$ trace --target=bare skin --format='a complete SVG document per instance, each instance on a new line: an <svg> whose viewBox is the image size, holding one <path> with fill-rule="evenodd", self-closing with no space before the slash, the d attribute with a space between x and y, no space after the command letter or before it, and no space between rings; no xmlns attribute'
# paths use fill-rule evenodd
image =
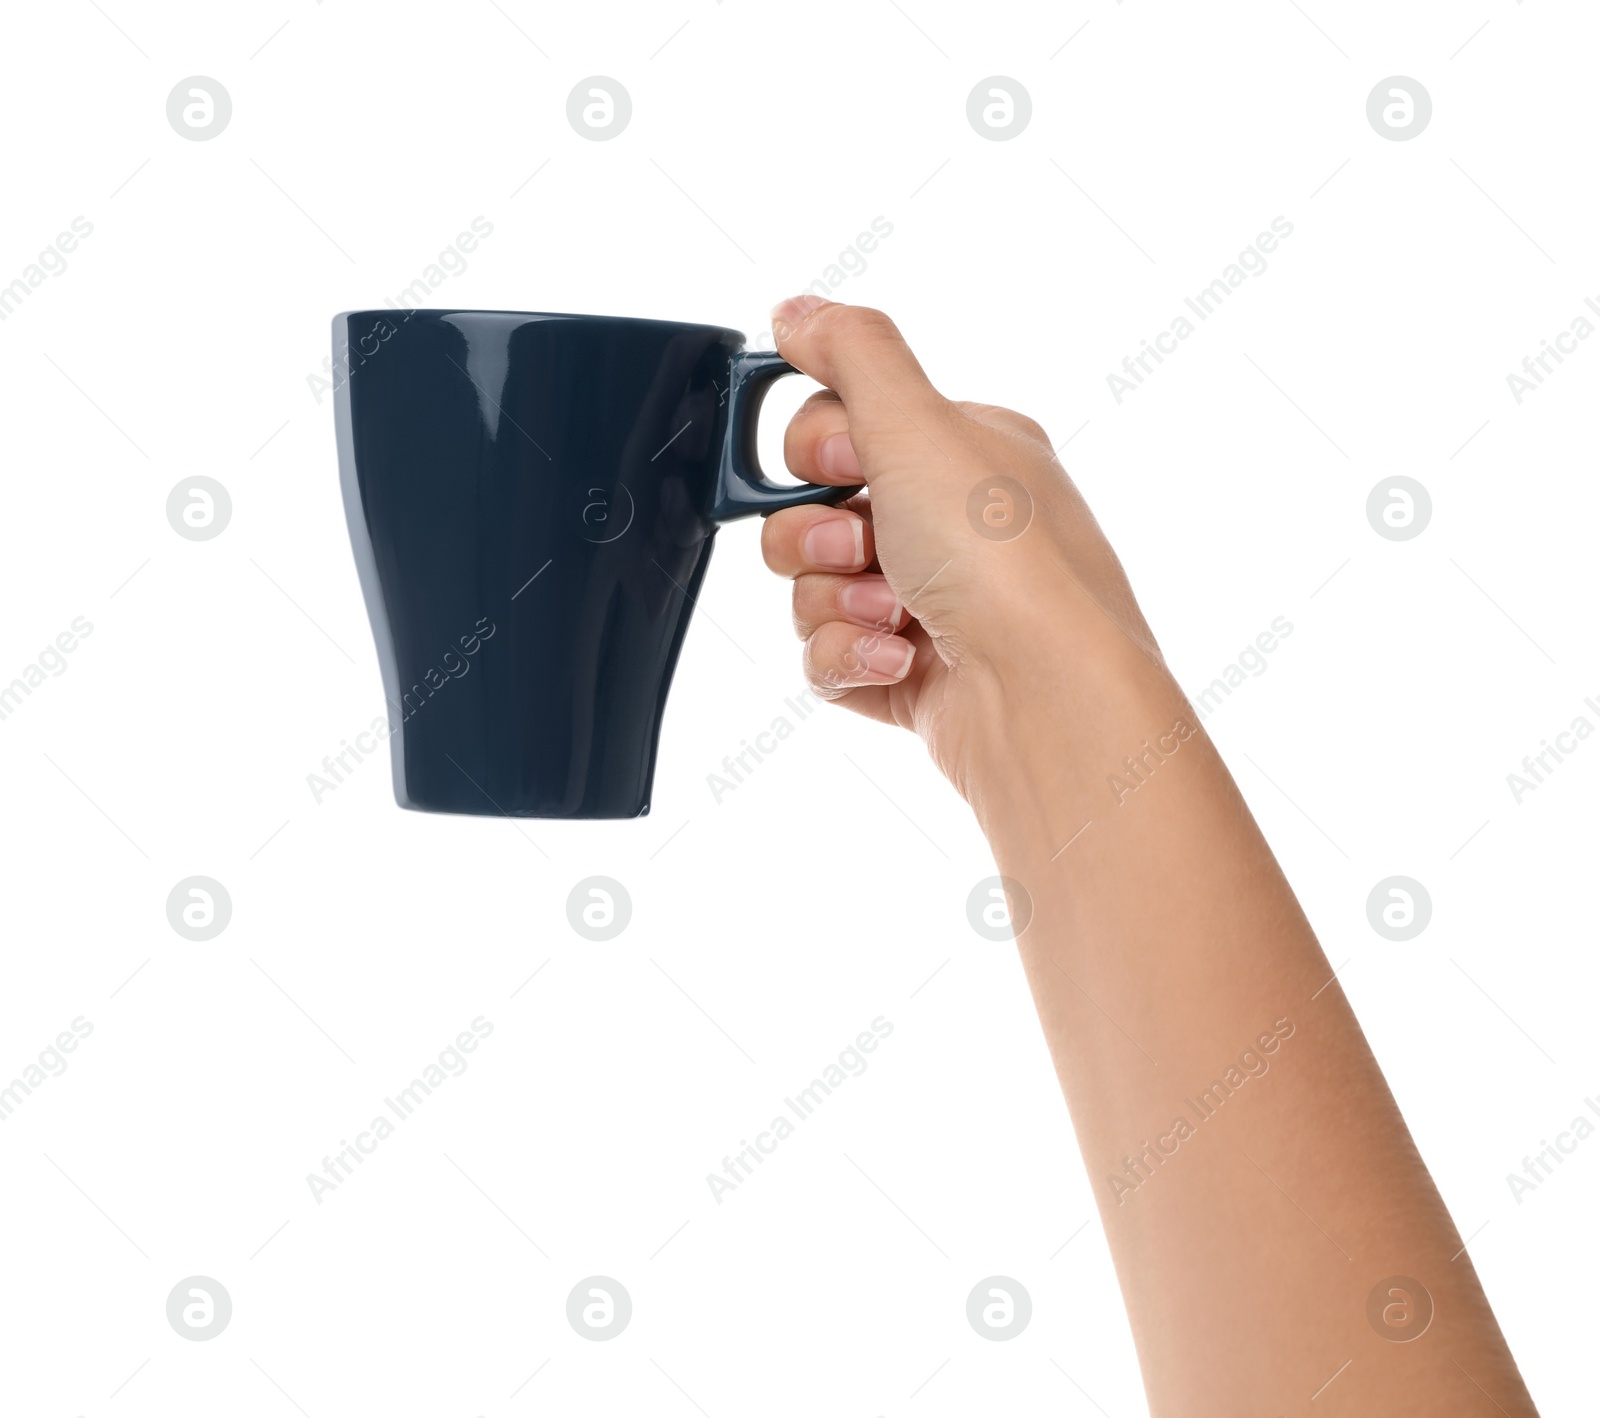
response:
<svg viewBox="0 0 1600 1418"><path fill-rule="evenodd" d="M846 708L914 731L975 812L1010 891L1023 963L1101 1211L1155 1418L1303 1414L1532 1416L1534 1409L1457 1232L1310 925L1220 756L1167 668L1118 561L1037 423L1007 409L949 401L935 390L887 316L803 296L773 311L780 353L824 386L791 420L784 446L789 469L808 481L869 488L844 506L792 508L765 521L762 551L771 570L794 580L794 614L812 687Z"/></svg>

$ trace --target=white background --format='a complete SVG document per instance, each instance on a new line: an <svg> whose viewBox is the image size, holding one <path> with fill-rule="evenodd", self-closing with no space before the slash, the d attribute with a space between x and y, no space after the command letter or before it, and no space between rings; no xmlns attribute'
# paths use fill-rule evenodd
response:
<svg viewBox="0 0 1600 1418"><path fill-rule="evenodd" d="M770 1413L1139 1415L1144 1399L1106 1245L1012 947L978 938L964 903L993 865L964 808L911 737L825 709L718 804L706 778L801 687L784 586L762 570L754 522L724 531L673 688L649 818L629 823L516 823L400 813L380 757L316 803L306 777L385 708L339 499L330 400L312 395L335 310L383 305L481 214L494 229L432 304L659 316L762 330L769 305L814 280L880 215L894 231L835 295L889 309L947 394L1010 404L1041 419L1120 551L1171 664L1196 694L1279 615L1295 630L1209 721L1358 1009L1543 1412L1588 1409L1598 1139L1517 1204L1505 1178L1600 1092L1594 1029L1593 808L1600 744L1591 740L1518 805L1505 776L1600 694L1594 639L1594 340L1517 405L1505 378L1598 295L1593 8L1571 3L938 3L393 4L267 0L236 4L75 3L7 9L3 284L82 215L94 233L0 325L6 475L0 682L10 682L79 615L94 631L0 726L7 820L1 1082L82 1015L94 1033L0 1125L5 1411L30 1415ZM704 1178L879 1015L894 1034L747 1183L717 1206ZM1226 306L1120 406L1105 379L1280 214L1295 231ZM359 1171L318 1205L305 1179L478 1015L493 1035ZM568 891L595 873L626 884L634 918L617 941L594 945L568 927ZM964 1318L972 1284L1001 1273L1027 1286L1034 1319L1011 1343L980 1339ZM1425 883L1434 918L1414 942L1386 942L1366 922L1367 892L1393 873ZM1431 490L1433 521L1416 540L1387 542L1365 520L1368 490L1399 473ZM585 142L565 119L568 91L596 73L628 88L633 121L613 142ZM1367 93L1390 74L1420 79L1435 105L1427 132L1391 143L1367 124ZM599 1273L629 1289L633 1322L607 1344L580 1338L564 1315L570 1288ZM215 1341L188 1343L166 1321L168 1291L192 1274L226 1286L234 1318ZM168 926L167 893L192 874L224 883L234 915L219 938L195 944ZM199 474L230 490L233 520L214 541L185 541L166 522L168 491ZM164 116L168 91L193 74L227 87L233 120L210 142L184 141ZM1018 138L987 142L966 121L967 93L990 74L1025 85L1034 117Z"/></svg>

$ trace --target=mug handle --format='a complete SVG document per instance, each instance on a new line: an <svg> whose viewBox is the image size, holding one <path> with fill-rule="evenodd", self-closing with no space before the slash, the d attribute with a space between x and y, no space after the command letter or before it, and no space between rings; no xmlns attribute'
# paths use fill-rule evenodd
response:
<svg viewBox="0 0 1600 1418"><path fill-rule="evenodd" d="M740 350L732 356L725 437L718 470L716 497L710 515L714 521L721 522L758 513L763 515L789 507L843 501L862 490L861 486L812 485L786 486L771 482L761 470L757 452L757 417L768 388L778 377L800 372L775 352Z"/></svg>

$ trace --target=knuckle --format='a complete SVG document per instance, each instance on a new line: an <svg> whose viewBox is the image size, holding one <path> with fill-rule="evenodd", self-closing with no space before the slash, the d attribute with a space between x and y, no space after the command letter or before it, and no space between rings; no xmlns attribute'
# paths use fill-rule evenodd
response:
<svg viewBox="0 0 1600 1418"><path fill-rule="evenodd" d="M830 389L821 389L811 393L802 403L797 411L796 417L803 415L822 415L843 413L843 402L838 393Z"/></svg>
<svg viewBox="0 0 1600 1418"><path fill-rule="evenodd" d="M763 557L769 568L775 569L781 545L782 528L774 525L777 513L763 520L760 533L760 544Z"/></svg>
<svg viewBox="0 0 1600 1418"><path fill-rule="evenodd" d="M802 668L809 687L818 697L831 700L842 696L850 688L838 666L834 665L819 644L820 630L807 638L802 653Z"/></svg>
<svg viewBox="0 0 1600 1418"><path fill-rule="evenodd" d="M1018 431L1035 440L1049 445L1049 437L1042 425L1029 416L1008 410L1014 426Z"/></svg>
<svg viewBox="0 0 1600 1418"><path fill-rule="evenodd" d="M967 403L960 405L961 410L974 422L1035 441L1050 445L1049 437L1044 427L1031 417L1006 407L980 403Z"/></svg>
<svg viewBox="0 0 1600 1418"><path fill-rule="evenodd" d="M779 510L763 518L760 539L763 557L770 570L780 575L793 575L798 561L798 542L808 521L806 507L797 507Z"/></svg>
<svg viewBox="0 0 1600 1418"><path fill-rule="evenodd" d="M795 578L791 603L791 613L796 632L802 640L808 640L827 622L836 616L839 588L844 578L822 573L808 573Z"/></svg>
<svg viewBox="0 0 1600 1418"><path fill-rule="evenodd" d="M815 618L812 612L812 598L808 588L803 584L805 578L796 578L791 599L791 622L796 635L803 641L809 641L814 628Z"/></svg>
<svg viewBox="0 0 1600 1418"><path fill-rule="evenodd" d="M890 318L882 311L866 306L835 304L819 308L813 313L814 329L829 338L850 341L875 341L887 338L900 339L900 333Z"/></svg>

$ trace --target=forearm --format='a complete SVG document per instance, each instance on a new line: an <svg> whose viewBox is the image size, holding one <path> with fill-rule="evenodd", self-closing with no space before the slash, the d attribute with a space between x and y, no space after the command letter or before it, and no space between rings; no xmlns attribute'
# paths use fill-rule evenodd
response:
<svg viewBox="0 0 1600 1418"><path fill-rule="evenodd" d="M1037 424L1009 410L943 399L885 316L804 296L780 305L773 324L783 356L828 387L792 420L784 445L789 468L803 478L870 487L870 498L843 508L795 508L772 515L762 533L768 566L795 579L794 614L811 682L857 711L915 729L974 809L1013 891L1013 926L1110 1241L1157 1418L1259 1414L1532 1412L1457 1235L1311 929L1209 738L1163 667L1116 555ZM1380 1282L1399 1276L1434 1313L1425 1329ZM845 600L847 589L890 600L881 626ZM877 632L871 660L859 653L861 628Z"/></svg>
<svg viewBox="0 0 1600 1418"><path fill-rule="evenodd" d="M1344 996L1286 880L1198 718L1166 674L1124 638L1087 653L1027 667L1000 716L1010 730L968 787L1003 875L1022 884L1031 915L1018 944L1115 1258L1155 1414L1295 1413L1332 1378L1342 1412L1472 1412L1488 1392L1508 1415L1533 1412L1456 1233ZM1395 1275L1422 1282L1436 1311L1422 1343L1382 1337L1367 1316L1373 1287Z"/></svg>

